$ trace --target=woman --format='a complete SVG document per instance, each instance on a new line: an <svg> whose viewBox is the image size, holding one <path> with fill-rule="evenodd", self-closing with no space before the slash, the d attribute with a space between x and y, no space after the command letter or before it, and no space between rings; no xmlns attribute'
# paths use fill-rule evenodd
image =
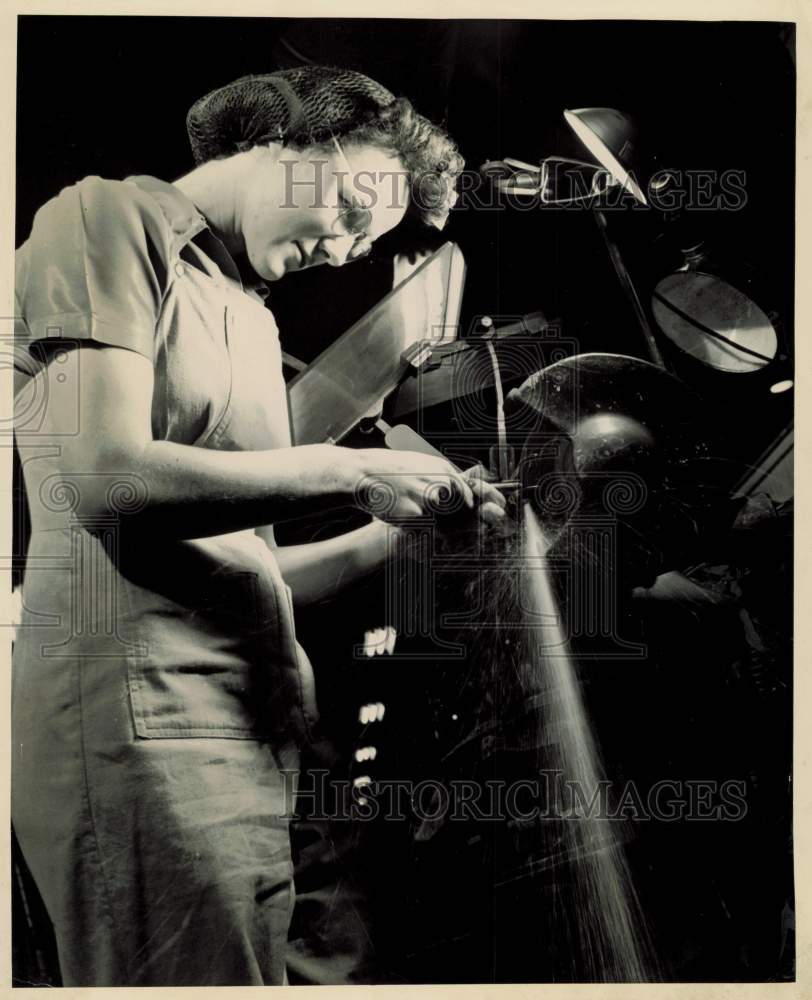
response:
<svg viewBox="0 0 812 1000"><path fill-rule="evenodd" d="M288 826L298 749L309 738L315 711L308 661L295 639L291 599L303 600L381 565L399 528L379 521L329 542L275 549L270 525L277 520L355 501L363 484L383 475L393 490L392 521L427 513L427 491L441 485L456 492L486 520L502 517L502 498L494 489L427 455L322 445L291 448L276 326L263 302L264 284L304 267L354 261L412 210L434 225L444 224L461 161L448 137L379 85L355 72L310 67L236 81L195 103L187 119L196 168L173 184L142 176L120 182L88 177L41 208L17 262L19 384L16 429L32 520L22 619L14 654L13 819L20 845L54 923L64 985L205 985L285 982L285 940L294 899Z"/></svg>

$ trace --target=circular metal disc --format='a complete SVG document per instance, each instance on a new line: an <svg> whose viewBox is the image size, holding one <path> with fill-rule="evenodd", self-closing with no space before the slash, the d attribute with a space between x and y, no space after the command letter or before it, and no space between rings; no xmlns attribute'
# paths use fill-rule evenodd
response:
<svg viewBox="0 0 812 1000"><path fill-rule="evenodd" d="M767 315L746 295L716 276L701 272L685 271L669 275L659 282L652 298L652 311L661 330L682 350L701 362L721 371L742 373L755 371L765 366L768 362L736 348L737 343L772 360L777 350L777 338L775 330ZM702 325L717 332L734 343L729 344L715 338L702 330Z"/></svg>

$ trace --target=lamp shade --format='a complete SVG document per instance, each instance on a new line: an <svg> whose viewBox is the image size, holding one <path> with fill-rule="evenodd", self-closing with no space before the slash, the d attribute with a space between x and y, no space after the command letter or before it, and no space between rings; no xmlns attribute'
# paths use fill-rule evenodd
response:
<svg viewBox="0 0 812 1000"><path fill-rule="evenodd" d="M576 135L605 170L643 205L649 204L635 177L638 155L638 135L636 126L630 117L616 109L592 107L564 111L564 118Z"/></svg>

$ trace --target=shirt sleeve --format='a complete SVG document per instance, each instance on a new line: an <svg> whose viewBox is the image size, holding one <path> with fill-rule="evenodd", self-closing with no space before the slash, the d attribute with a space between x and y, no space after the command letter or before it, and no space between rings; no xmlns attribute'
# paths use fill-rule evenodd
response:
<svg viewBox="0 0 812 1000"><path fill-rule="evenodd" d="M90 177L64 190L37 212L29 239L17 253L16 299L28 344L51 339L86 340L133 350L153 360L156 327L167 282L172 233L156 201L133 184Z"/></svg>

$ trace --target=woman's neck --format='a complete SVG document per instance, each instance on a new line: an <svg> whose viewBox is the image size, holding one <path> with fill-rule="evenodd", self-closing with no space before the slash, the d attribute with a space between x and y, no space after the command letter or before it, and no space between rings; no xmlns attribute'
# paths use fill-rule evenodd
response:
<svg viewBox="0 0 812 1000"><path fill-rule="evenodd" d="M231 254L236 257L244 254L245 246L239 225L239 157L235 156L224 160L213 160L199 166L173 182L196 206L208 222L211 228L222 241Z"/></svg>

